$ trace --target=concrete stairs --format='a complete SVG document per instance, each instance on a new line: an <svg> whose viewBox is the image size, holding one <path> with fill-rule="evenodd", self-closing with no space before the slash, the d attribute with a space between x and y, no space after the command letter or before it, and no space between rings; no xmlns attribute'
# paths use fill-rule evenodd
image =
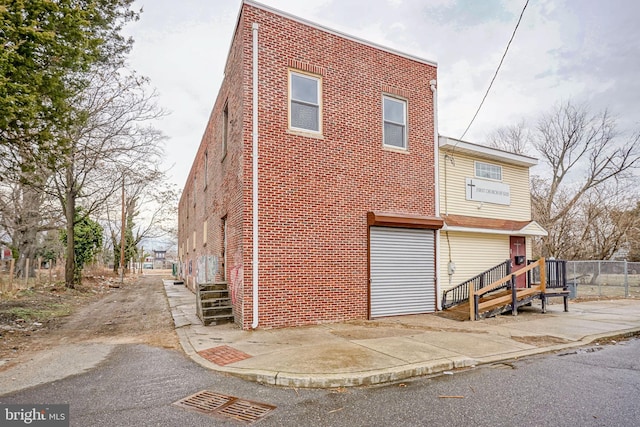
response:
<svg viewBox="0 0 640 427"><path fill-rule="evenodd" d="M233 309L229 292L227 282L212 282L197 285L197 302L196 307L198 316L204 325L215 325L232 322L234 321Z"/></svg>

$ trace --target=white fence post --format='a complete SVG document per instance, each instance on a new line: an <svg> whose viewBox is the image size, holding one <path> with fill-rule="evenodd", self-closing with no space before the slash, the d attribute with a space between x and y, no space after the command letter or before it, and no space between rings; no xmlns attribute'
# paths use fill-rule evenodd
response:
<svg viewBox="0 0 640 427"><path fill-rule="evenodd" d="M598 261L598 273L597 277L598 283L598 291L599 297L602 297L602 289L601 282L602 284L601 275L601 261Z"/></svg>
<svg viewBox="0 0 640 427"><path fill-rule="evenodd" d="M624 261L624 275L625 293L625 297L628 298L629 296L629 290L628 271L628 263L626 259Z"/></svg>

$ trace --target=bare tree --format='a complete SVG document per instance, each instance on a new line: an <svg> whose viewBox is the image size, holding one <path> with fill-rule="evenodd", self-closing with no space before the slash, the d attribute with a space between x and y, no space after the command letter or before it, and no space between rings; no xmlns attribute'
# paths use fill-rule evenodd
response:
<svg viewBox="0 0 640 427"><path fill-rule="evenodd" d="M569 248L564 248L565 256L574 259L582 259L605 260L614 258L626 245L629 232L640 225L640 218L632 212L634 200L638 199L636 195L630 196L626 190L609 185L603 185L590 190L578 204L576 215L570 215L574 218L569 226L573 228L564 233L570 244Z"/></svg>
<svg viewBox="0 0 640 427"><path fill-rule="evenodd" d="M625 248L627 253L627 260L635 262L640 262L640 225L636 222L640 222L640 202L637 202L634 208L623 213L623 215L628 215L635 219L636 223L632 225L629 229L626 236Z"/></svg>
<svg viewBox="0 0 640 427"><path fill-rule="evenodd" d="M135 175L128 174L125 195L125 265L137 255L137 247L142 241L160 239L165 237L172 232L173 224L177 216L175 211L178 200L177 191L168 184L165 175L162 171L156 169L146 171L138 170ZM111 203L105 204L105 226L111 238L108 249L113 251L115 261L119 258L122 233L122 227L120 205L122 201L114 199ZM114 272L118 263L114 262Z"/></svg>
<svg viewBox="0 0 640 427"><path fill-rule="evenodd" d="M19 276L24 274L30 277L35 277L35 263L31 263L28 271L26 271L26 259L34 260L39 247L39 240L41 233L52 230L57 230L62 224L62 216L51 199L36 185L28 184L25 179L10 180L8 175L0 184L0 225L9 239L2 243L17 250L19 255L16 264L15 275Z"/></svg>
<svg viewBox="0 0 640 427"><path fill-rule="evenodd" d="M515 124L499 128L491 132L487 137L487 144L490 146L501 150L523 155L530 155L535 149L533 146L533 142L531 133L527 127L525 121L523 120Z"/></svg>
<svg viewBox="0 0 640 427"><path fill-rule="evenodd" d="M52 175L53 184L51 188L54 196L59 200L66 220L67 245L66 250L65 282L67 287L74 287L80 280L74 257L74 227L78 206L82 206L84 216L95 215L121 187L122 178L130 171L136 171L143 165L156 162L162 152L159 143L162 137L149 123L163 114L154 103L155 94L147 90L147 81L125 70L101 68L95 70L88 87L78 94L73 104L76 108L76 124L65 138L71 142L69 148L60 158L60 166Z"/></svg>
<svg viewBox="0 0 640 427"><path fill-rule="evenodd" d="M531 183L533 218L546 228L550 235L541 239L539 255L570 258L610 257L620 246L621 225L614 226L614 214L629 206L621 201L636 197L633 172L640 166L640 132L626 139L618 131L615 120L607 111L592 113L589 106L568 101L557 105L548 113L542 115L529 135L533 146L541 160L542 175L532 177ZM493 135L500 140L503 147L511 147L514 152L521 148L522 135L526 135L523 125L518 125L510 130L496 131Z"/></svg>

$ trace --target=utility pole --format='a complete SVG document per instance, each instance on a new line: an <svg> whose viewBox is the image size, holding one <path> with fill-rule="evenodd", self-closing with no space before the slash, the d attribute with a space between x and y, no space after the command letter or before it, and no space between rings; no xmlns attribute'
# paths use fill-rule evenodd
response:
<svg viewBox="0 0 640 427"><path fill-rule="evenodd" d="M120 278L120 283L123 284L124 273L125 249L124 251L125 239L125 176L123 172L122 181L122 212L121 239L120 262L121 271Z"/></svg>

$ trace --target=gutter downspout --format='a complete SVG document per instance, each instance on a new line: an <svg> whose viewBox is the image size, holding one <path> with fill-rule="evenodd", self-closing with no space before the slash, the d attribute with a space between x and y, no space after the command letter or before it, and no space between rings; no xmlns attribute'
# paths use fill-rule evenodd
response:
<svg viewBox="0 0 640 427"><path fill-rule="evenodd" d="M253 121L252 126L252 203L252 248L253 252L252 257L252 300L253 304L252 315L252 323L251 328L255 330L258 326L259 314L258 295L259 252L258 229L258 143L258 44L258 31L259 25L256 23L252 23L252 87L252 117Z"/></svg>
<svg viewBox="0 0 640 427"><path fill-rule="evenodd" d="M439 146L438 123L437 94L437 82L435 79L430 81L430 86L433 96L433 110L434 132L434 189L435 199L434 204L436 217L440 217L439 188ZM440 279L439 281L440 265L440 258L439 254L440 250L440 231L439 229L435 231L436 249L437 250L436 255L435 270L436 274L436 305L438 310L441 310Z"/></svg>

